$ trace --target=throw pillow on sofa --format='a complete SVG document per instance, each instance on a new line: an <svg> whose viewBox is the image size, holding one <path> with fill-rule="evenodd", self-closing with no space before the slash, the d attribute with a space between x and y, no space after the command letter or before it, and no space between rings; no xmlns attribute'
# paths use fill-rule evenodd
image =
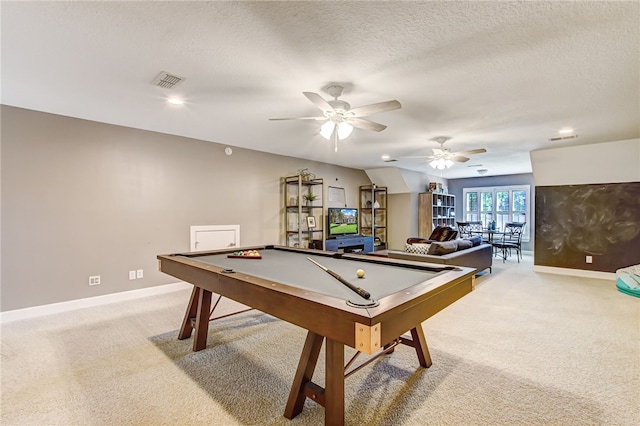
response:
<svg viewBox="0 0 640 426"><path fill-rule="evenodd" d="M458 239L460 240L456 240L457 244L457 249L458 251L470 248L473 246L473 242L467 239Z"/></svg>
<svg viewBox="0 0 640 426"><path fill-rule="evenodd" d="M436 226L436 227L431 234L428 239L432 241L444 242L445 241L451 241L457 237L458 232L452 228L447 226Z"/></svg>
<svg viewBox="0 0 640 426"><path fill-rule="evenodd" d="M436 255L443 255L452 253L457 250L457 240L441 242L433 242L430 246L427 254Z"/></svg>
<svg viewBox="0 0 640 426"><path fill-rule="evenodd" d="M405 248L405 252L415 254L427 254L430 246L430 244L416 243L414 244L406 244Z"/></svg>
<svg viewBox="0 0 640 426"><path fill-rule="evenodd" d="M482 237L480 236L474 236L467 238L467 239L472 242L472 246L479 246L482 242Z"/></svg>

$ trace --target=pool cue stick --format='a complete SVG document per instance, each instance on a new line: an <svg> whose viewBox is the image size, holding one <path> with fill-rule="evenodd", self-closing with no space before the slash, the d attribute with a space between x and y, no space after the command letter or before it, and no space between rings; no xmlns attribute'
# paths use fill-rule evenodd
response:
<svg viewBox="0 0 640 426"><path fill-rule="evenodd" d="M363 289L355 286L344 279L338 274L315 261L308 256L307 259L328 273L346 286L353 291L365 299L370 299L370 293Z"/></svg>

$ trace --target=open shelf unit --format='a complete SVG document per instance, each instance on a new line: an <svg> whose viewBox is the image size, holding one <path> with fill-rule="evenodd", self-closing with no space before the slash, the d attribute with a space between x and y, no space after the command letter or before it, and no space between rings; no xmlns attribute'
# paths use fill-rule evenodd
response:
<svg viewBox="0 0 640 426"><path fill-rule="evenodd" d="M431 234L432 230L437 226L449 226L455 228L456 223L455 218L455 195L427 192L419 194L419 237L428 238Z"/></svg>
<svg viewBox="0 0 640 426"><path fill-rule="evenodd" d="M374 184L370 185L360 186L359 206L360 216L360 234L363 236L369 236L374 237L374 250L381 250L386 248L387 236L387 187L381 187Z"/></svg>
<svg viewBox="0 0 640 426"><path fill-rule="evenodd" d="M305 179L302 175L284 177L284 191L285 207L284 211L285 229L285 245L291 247L312 248L323 249L325 219L323 202L324 196L323 178ZM308 217L314 217L315 227L309 228ZM317 197L312 201L306 200L307 194L313 194Z"/></svg>

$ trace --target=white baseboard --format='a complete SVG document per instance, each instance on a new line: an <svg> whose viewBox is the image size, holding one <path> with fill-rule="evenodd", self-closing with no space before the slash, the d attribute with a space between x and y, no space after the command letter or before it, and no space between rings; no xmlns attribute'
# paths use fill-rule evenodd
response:
<svg viewBox="0 0 640 426"><path fill-rule="evenodd" d="M191 284L183 282L170 284L145 288L99 296L32 307L3 312L0 312L0 324L20 320L38 317L53 314L66 312L74 310L130 300L192 288Z"/></svg>
<svg viewBox="0 0 640 426"><path fill-rule="evenodd" d="M607 272L584 270L544 266L534 265L532 270L535 272L550 273L554 274L575 276L579 277L600 279L616 281L616 274Z"/></svg>

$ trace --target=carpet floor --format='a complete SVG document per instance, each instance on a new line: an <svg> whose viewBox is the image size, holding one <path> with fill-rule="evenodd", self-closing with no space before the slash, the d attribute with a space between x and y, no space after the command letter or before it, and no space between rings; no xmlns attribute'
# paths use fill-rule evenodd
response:
<svg viewBox="0 0 640 426"><path fill-rule="evenodd" d="M345 423L355 425L640 425L640 300L616 291L615 282L532 272L532 256L526 254L522 262L494 260L493 272L478 277L476 290L423 323L433 362L431 369L419 368L413 349L401 346L392 354L379 359L347 379L345 393ZM323 425L324 409L308 400L302 413L293 420L284 419L283 411L306 333L302 329L254 310L212 323L206 351L191 352L191 340L180 341L176 339L190 292L182 291L15 322L2 324L0 424L8 425ZM314 380L322 385L324 360L320 358ZM235 304L227 300L222 308L231 312Z"/></svg>

